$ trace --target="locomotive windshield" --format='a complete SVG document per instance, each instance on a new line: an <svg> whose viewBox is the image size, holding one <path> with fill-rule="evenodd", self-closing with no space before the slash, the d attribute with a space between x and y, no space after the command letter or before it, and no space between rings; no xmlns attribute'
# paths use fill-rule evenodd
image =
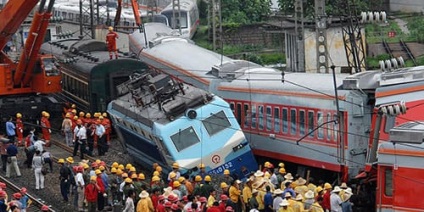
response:
<svg viewBox="0 0 424 212"><path fill-rule="evenodd" d="M209 117L205 119L202 121L204 125L210 136L211 136L227 128L231 127L231 123L229 121L227 117L223 111L220 111L219 113L213 114Z"/></svg>
<svg viewBox="0 0 424 212"><path fill-rule="evenodd" d="M179 132L171 136L171 140L172 140L176 148L179 152L195 144L200 142L200 140L195 131L193 127L190 127L183 130L180 129Z"/></svg>

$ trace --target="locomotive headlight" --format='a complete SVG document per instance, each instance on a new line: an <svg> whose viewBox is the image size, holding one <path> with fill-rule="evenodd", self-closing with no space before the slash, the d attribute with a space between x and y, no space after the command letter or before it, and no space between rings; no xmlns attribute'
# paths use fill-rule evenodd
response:
<svg viewBox="0 0 424 212"><path fill-rule="evenodd" d="M249 143L245 142L243 143L241 143L234 147L233 148L234 153L235 152L241 149L247 145Z"/></svg>
<svg viewBox="0 0 424 212"><path fill-rule="evenodd" d="M51 81L48 81L48 85L51 85L52 84Z"/></svg>

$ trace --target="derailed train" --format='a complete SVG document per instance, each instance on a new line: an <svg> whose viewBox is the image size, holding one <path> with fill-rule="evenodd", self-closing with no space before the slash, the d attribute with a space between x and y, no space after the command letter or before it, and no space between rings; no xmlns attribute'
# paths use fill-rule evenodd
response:
<svg viewBox="0 0 424 212"><path fill-rule="evenodd" d="M389 131L395 126L412 120L418 123L418 128L423 125L416 120L424 120L423 108L424 104L424 67L404 68L387 71L368 71L353 75L337 74L335 81L337 86L333 86L333 76L329 74L303 73L289 73L263 67L250 62L232 59L202 48L182 38L160 34L149 33L147 43L139 32L135 32L129 36L131 51L152 68L171 75L175 78L220 96L229 102L237 120L245 133L256 156L285 161L295 165L287 168L305 177L307 170L312 170L311 175L316 176L324 170L340 174L344 181L355 178L360 178L371 184L379 183L376 197L377 207L385 211L424 210L423 206L416 204L414 193L424 189L422 184L424 167L423 166L424 153L422 144L397 144L394 149L389 142ZM335 87L338 93L336 98Z"/></svg>
<svg viewBox="0 0 424 212"><path fill-rule="evenodd" d="M216 96L197 88L175 81L167 75L158 73L148 68L146 64L138 60L121 55L116 59L110 60L105 43L93 40L65 39L43 44L41 51L56 56L62 74L63 92L57 96L65 101L76 103L79 110L88 112L107 111L111 118L117 134L129 152L137 162L150 167L152 163L159 163L167 172L174 161L179 163L182 171L191 171L201 163L205 165L206 170L211 173L220 173L227 169L242 178L258 168L250 147L227 102Z"/></svg>

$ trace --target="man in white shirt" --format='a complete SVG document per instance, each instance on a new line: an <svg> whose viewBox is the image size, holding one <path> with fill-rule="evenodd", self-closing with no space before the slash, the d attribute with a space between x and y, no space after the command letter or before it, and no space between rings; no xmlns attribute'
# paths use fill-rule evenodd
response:
<svg viewBox="0 0 424 212"><path fill-rule="evenodd" d="M47 144L43 141L41 140L40 139L39 141L37 136L33 136L34 142L35 140L34 144L35 150L37 150L41 152L43 152L43 145Z"/></svg>
<svg viewBox="0 0 424 212"><path fill-rule="evenodd" d="M98 155L101 156L105 155L106 150L107 146L106 148L107 143L106 142L105 129L103 125L102 125L100 120L99 119L96 123L95 135L96 134L98 138Z"/></svg>
<svg viewBox="0 0 424 212"><path fill-rule="evenodd" d="M342 212L342 206L341 208L342 201L339 195L339 193L341 190L339 186L336 186L332 192L331 190L330 200L331 212Z"/></svg>
<svg viewBox="0 0 424 212"><path fill-rule="evenodd" d="M84 203L84 189L85 185L83 177L83 172L84 170L82 166L78 166L77 169L77 173L75 176L75 181L77 186L78 198L78 211L84 211L84 207L83 209Z"/></svg>
<svg viewBox="0 0 424 212"><path fill-rule="evenodd" d="M75 127L74 132L74 148L73 155L74 157L77 155L78 147L80 148L80 156L81 160L84 159L84 154L87 138L87 133L86 128L82 125L82 121L79 119L77 121L77 127Z"/></svg>

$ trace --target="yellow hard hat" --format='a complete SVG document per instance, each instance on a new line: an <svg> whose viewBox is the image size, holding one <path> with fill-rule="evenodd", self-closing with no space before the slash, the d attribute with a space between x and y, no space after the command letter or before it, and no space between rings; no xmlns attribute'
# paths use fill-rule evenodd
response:
<svg viewBox="0 0 424 212"><path fill-rule="evenodd" d="M83 163L83 167L84 169L88 169L89 167L90 166L86 163Z"/></svg>
<svg viewBox="0 0 424 212"><path fill-rule="evenodd" d="M41 112L42 116L45 116L45 113L48 113L45 111L43 111Z"/></svg>
<svg viewBox="0 0 424 212"><path fill-rule="evenodd" d="M65 163L65 160L62 158L60 158L58 161L58 163L63 163L61 164Z"/></svg>
<svg viewBox="0 0 424 212"><path fill-rule="evenodd" d="M79 119L78 116L74 116L73 118L75 121Z"/></svg>
<svg viewBox="0 0 424 212"><path fill-rule="evenodd" d="M324 184L324 189L332 189L332 188L331 184L327 183Z"/></svg>
<svg viewBox="0 0 424 212"><path fill-rule="evenodd" d="M267 161L267 162L264 163L264 167L269 168L271 164L271 163Z"/></svg>
<svg viewBox="0 0 424 212"><path fill-rule="evenodd" d="M22 114L21 113L17 113L16 116L17 118L21 118L22 116Z"/></svg>
<svg viewBox="0 0 424 212"><path fill-rule="evenodd" d="M321 192L323 189L321 186L319 186L315 189L316 193L317 193Z"/></svg>
<svg viewBox="0 0 424 212"><path fill-rule="evenodd" d="M137 179L138 177L136 173L133 173L131 176L132 179Z"/></svg>
<svg viewBox="0 0 424 212"><path fill-rule="evenodd" d="M153 183L154 182L160 181L160 178L157 176L153 176L152 179Z"/></svg>
<svg viewBox="0 0 424 212"><path fill-rule="evenodd" d="M85 113L81 111L80 113L79 111L79 116L82 117L80 116L85 116Z"/></svg>
<svg viewBox="0 0 424 212"><path fill-rule="evenodd" d="M99 116L99 119L104 119L104 117L103 116Z"/></svg>
<svg viewBox="0 0 424 212"><path fill-rule="evenodd" d="M95 176L91 176L90 179L92 181L96 181L97 179L97 177Z"/></svg>
<svg viewBox="0 0 424 212"><path fill-rule="evenodd" d="M225 183L227 182L222 182L220 185L221 188L226 188L229 186Z"/></svg>
<svg viewBox="0 0 424 212"><path fill-rule="evenodd" d="M105 111L102 115L103 117L107 117L107 113Z"/></svg>
<svg viewBox="0 0 424 212"><path fill-rule="evenodd" d="M71 108L76 108L76 106L77 105L73 104L72 103Z"/></svg>
<svg viewBox="0 0 424 212"><path fill-rule="evenodd" d="M123 174L123 171L121 169L117 169L116 171L116 175L118 175L119 176Z"/></svg>
<svg viewBox="0 0 424 212"><path fill-rule="evenodd" d="M74 161L72 157L68 157L67 159L66 157L66 161L69 163L74 163Z"/></svg>
<svg viewBox="0 0 424 212"><path fill-rule="evenodd" d="M111 173L116 173L117 171L118 170L114 167L111 168Z"/></svg>
<svg viewBox="0 0 424 212"><path fill-rule="evenodd" d="M207 182L210 182L211 181L211 177L208 175L206 175L204 179L206 183Z"/></svg>
<svg viewBox="0 0 424 212"><path fill-rule="evenodd" d="M286 172L285 168L280 168L279 171L280 174L285 174Z"/></svg>
<svg viewBox="0 0 424 212"><path fill-rule="evenodd" d="M109 26L108 29L109 31L113 31L114 28L111 26Z"/></svg>
<svg viewBox="0 0 424 212"><path fill-rule="evenodd" d="M130 167L130 170L128 171L135 172L136 172L136 168L134 167Z"/></svg>
<svg viewBox="0 0 424 212"><path fill-rule="evenodd" d="M104 171L105 169L105 167L104 166L100 166L99 169L100 171Z"/></svg>
<svg viewBox="0 0 424 212"><path fill-rule="evenodd" d="M125 180L125 183L132 183L134 181L132 179L127 177Z"/></svg>
<svg viewBox="0 0 424 212"><path fill-rule="evenodd" d="M225 175L229 175L230 173L231 172L227 169L225 169L224 172Z"/></svg>
<svg viewBox="0 0 424 212"><path fill-rule="evenodd" d="M173 169L179 169L179 164L176 162L174 162L172 166Z"/></svg>
<svg viewBox="0 0 424 212"><path fill-rule="evenodd" d="M127 165L126 163L125 169L129 170L132 166L129 162Z"/></svg>
<svg viewBox="0 0 424 212"><path fill-rule="evenodd" d="M175 178L176 177L176 173L174 172L170 172L169 178L170 177L171 178Z"/></svg>
<svg viewBox="0 0 424 212"><path fill-rule="evenodd" d="M102 173L101 170L97 169L95 171L96 176L97 174L101 174Z"/></svg>
<svg viewBox="0 0 424 212"><path fill-rule="evenodd" d="M200 175L196 175L198 176L195 176L195 182L198 182L202 181L202 177Z"/></svg>
<svg viewBox="0 0 424 212"><path fill-rule="evenodd" d="M205 168L205 164L201 163L200 165L199 163L199 168Z"/></svg>
<svg viewBox="0 0 424 212"><path fill-rule="evenodd" d="M78 113L77 112L76 109L73 109L71 112L74 114Z"/></svg>
<svg viewBox="0 0 424 212"><path fill-rule="evenodd" d="M153 176L159 176L160 175L158 171L154 171L153 174Z"/></svg>
<svg viewBox="0 0 424 212"><path fill-rule="evenodd" d="M181 176L181 177L178 178L178 181L181 183L186 180L185 179L185 178Z"/></svg>
<svg viewBox="0 0 424 212"><path fill-rule="evenodd" d="M271 175L269 172L265 172L264 177L268 179L270 179Z"/></svg>
<svg viewBox="0 0 424 212"><path fill-rule="evenodd" d="M85 117L87 118L91 118L91 114L90 113L86 113Z"/></svg>
<svg viewBox="0 0 424 212"><path fill-rule="evenodd" d="M97 112L95 114L94 112L94 117L97 118L101 115Z"/></svg>
<svg viewBox="0 0 424 212"><path fill-rule="evenodd" d="M142 173L141 173L138 175L138 179L143 180L145 180L145 175Z"/></svg>
<svg viewBox="0 0 424 212"><path fill-rule="evenodd" d="M161 166L157 166L156 169L156 171L161 172L162 171L162 167Z"/></svg>
<svg viewBox="0 0 424 212"><path fill-rule="evenodd" d="M112 165L113 168L118 168L119 164L117 162L113 162Z"/></svg>
<svg viewBox="0 0 424 212"><path fill-rule="evenodd" d="M122 178L127 178L128 176L128 174L124 172L123 174L122 172Z"/></svg>
<svg viewBox="0 0 424 212"><path fill-rule="evenodd" d="M46 112L45 115L45 117L48 117L46 118L50 117L50 114Z"/></svg>
<svg viewBox="0 0 424 212"><path fill-rule="evenodd" d="M98 164L102 161L100 159L96 159L95 163L96 162Z"/></svg>
<svg viewBox="0 0 424 212"><path fill-rule="evenodd" d="M281 162L277 165L281 168L284 168L285 166L286 165L282 162Z"/></svg>
<svg viewBox="0 0 424 212"><path fill-rule="evenodd" d="M122 164L121 163L118 167L118 169L124 170L124 165Z"/></svg>
<svg viewBox="0 0 424 212"><path fill-rule="evenodd" d="M179 181L174 181L173 183L173 187L179 187L181 185Z"/></svg>
<svg viewBox="0 0 424 212"><path fill-rule="evenodd" d="M70 118L71 116L71 114L70 113L66 113L65 118Z"/></svg>

